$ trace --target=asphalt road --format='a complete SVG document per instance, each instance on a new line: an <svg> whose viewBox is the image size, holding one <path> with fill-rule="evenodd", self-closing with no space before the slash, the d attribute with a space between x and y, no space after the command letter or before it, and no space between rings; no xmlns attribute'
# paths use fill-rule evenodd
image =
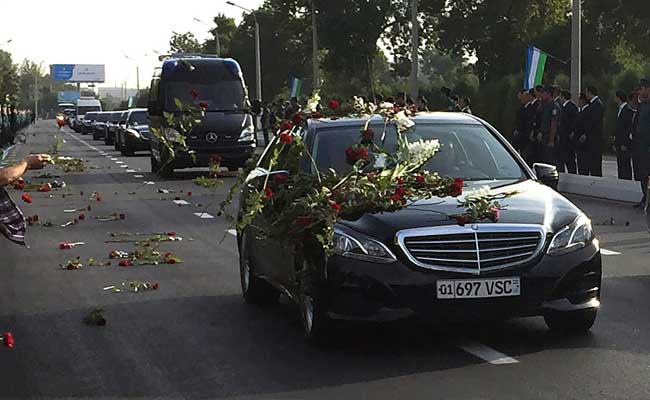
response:
<svg viewBox="0 0 650 400"><path fill-rule="evenodd" d="M0 397L118 397L320 399L650 399L650 263L648 259L650 239L643 224L642 214L628 205L581 198L571 198L593 218L603 247L611 254L604 257L604 286L601 313L590 335L569 337L549 333L540 317L479 325L431 326L412 321L387 324L344 323L339 328L331 346L316 349L303 342L297 310L284 300L280 305L263 308L245 305L240 295L236 244L225 219L216 216L216 209L235 177L225 178L225 186L212 193L191 183L202 171L181 171L174 180L163 180L149 173L149 156L122 157L110 147L64 130L59 135L67 141L61 153L85 159L92 168L83 173L62 173L52 167L27 174L31 181L43 172L61 176L68 186L48 193L33 193L33 204L20 202L20 192L10 191L27 215L38 215L41 222L50 220L54 227L33 226L28 229L29 250L0 241L0 330L12 330L17 344L13 350L0 348ZM162 243L159 249L177 254L184 262L176 265L87 267L69 272L58 265L76 257L107 260L110 250L133 250L130 243L106 243L110 232L149 233L175 231L183 241ZM30 152L48 151L57 130L53 121L41 121L27 131L28 143L12 149L11 160ZM113 293L102 288L133 280L159 282L160 290L135 293ZM81 319L94 307L103 307L108 323L104 328L84 325ZM77 225L60 227L73 216L63 210L88 207L93 207ZM123 213L125 220L101 222L94 217ZM87 243L71 250L59 250L60 241ZM191 204L182 207L172 202L177 196ZM100 192L101 202L91 199L92 192ZM208 213L215 218L199 218L195 213ZM175 191L164 195L159 189Z"/></svg>

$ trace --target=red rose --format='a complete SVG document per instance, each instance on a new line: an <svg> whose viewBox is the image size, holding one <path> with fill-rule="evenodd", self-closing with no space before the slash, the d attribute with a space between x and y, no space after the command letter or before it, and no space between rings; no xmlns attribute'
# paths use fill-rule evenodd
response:
<svg viewBox="0 0 650 400"><path fill-rule="evenodd" d="M328 101L328 106L331 110L335 110L339 108L339 103L337 100L333 99L332 99Z"/></svg>
<svg viewBox="0 0 650 400"><path fill-rule="evenodd" d="M453 197L457 197L461 195L462 195L463 190L464 182L462 178L455 178L453 183L450 186L450 195Z"/></svg>
<svg viewBox="0 0 650 400"><path fill-rule="evenodd" d="M268 199L272 199L273 195L273 192L271 188L269 187L267 187L264 191L264 196Z"/></svg>
<svg viewBox="0 0 650 400"><path fill-rule="evenodd" d="M38 215L34 215L33 217L32 215L32 219L34 222L38 222L39 221L39 217Z"/></svg>
<svg viewBox="0 0 650 400"><path fill-rule="evenodd" d="M190 191L188 191L187 194L188 197L191 197L192 196L192 192Z"/></svg>
<svg viewBox="0 0 650 400"><path fill-rule="evenodd" d="M337 214L340 213L341 209L341 205L339 203L335 202L331 202L330 205L332 209L336 211Z"/></svg>
<svg viewBox="0 0 650 400"><path fill-rule="evenodd" d="M119 214L119 218L120 220L124 220L126 216L124 215L126 214L123 213Z"/></svg>
<svg viewBox="0 0 650 400"><path fill-rule="evenodd" d="M52 188L50 184L48 183L41 185L38 190L40 192L50 192Z"/></svg>
<svg viewBox="0 0 650 400"><path fill-rule="evenodd" d="M362 130L362 143L365 144L369 144L373 143L374 139L374 132L371 128L367 128L369 129Z"/></svg>
<svg viewBox="0 0 650 400"><path fill-rule="evenodd" d="M132 261L127 259L122 259L124 260L120 260L118 265L121 267L128 267L133 265Z"/></svg>
<svg viewBox="0 0 650 400"><path fill-rule="evenodd" d="M401 186L402 185L404 185L404 181L405 182L403 178L402 177L398 177L396 180L396 183Z"/></svg>
<svg viewBox="0 0 650 400"><path fill-rule="evenodd" d="M290 121L286 120L282 122L280 129L282 131L290 131L293 127L293 123Z"/></svg>
<svg viewBox="0 0 650 400"><path fill-rule="evenodd" d="M424 184L425 182L425 177L421 175L417 175L416 178L416 182L419 184Z"/></svg>
<svg viewBox="0 0 650 400"><path fill-rule="evenodd" d="M462 226L466 225L469 221L469 216L465 214L461 214L463 215L459 215L455 218L458 225Z"/></svg>
<svg viewBox="0 0 650 400"><path fill-rule="evenodd" d="M32 203L32 196L27 193L23 193L22 198L23 201L27 203Z"/></svg>
<svg viewBox="0 0 650 400"><path fill-rule="evenodd" d="M357 147L359 148L351 147L346 148L346 159L349 164L354 165L357 161L362 160L369 161L369 156L368 149L364 147Z"/></svg>
<svg viewBox="0 0 650 400"><path fill-rule="evenodd" d="M323 115L319 112L312 112L310 116L311 119L318 119L323 118Z"/></svg>
<svg viewBox="0 0 650 400"><path fill-rule="evenodd" d="M62 250L67 249L71 249L72 247L70 243L62 242L60 242L58 246L60 247L58 248Z"/></svg>
<svg viewBox="0 0 650 400"><path fill-rule="evenodd" d="M404 202L405 204L405 199L400 195L397 193L395 193L391 198L392 201L397 203L398 202L403 204Z"/></svg>
<svg viewBox="0 0 650 400"><path fill-rule="evenodd" d="M168 258L167 260L167 264L176 264L176 260L173 258Z"/></svg>
<svg viewBox="0 0 650 400"><path fill-rule="evenodd" d="M303 115L300 113L296 113L292 115L291 119L294 126L296 126L300 125L303 121Z"/></svg>
<svg viewBox="0 0 650 400"><path fill-rule="evenodd" d="M199 105L200 108L203 109L207 109L209 105L208 104L207 102L200 102Z"/></svg>
<svg viewBox="0 0 650 400"><path fill-rule="evenodd" d="M166 235L172 237L176 236L176 232L174 231L170 231L172 232L167 232Z"/></svg>
<svg viewBox="0 0 650 400"><path fill-rule="evenodd" d="M6 347L11 349L14 348L14 340L13 336L11 332L6 332L2 334L3 345Z"/></svg>
<svg viewBox="0 0 650 400"><path fill-rule="evenodd" d="M14 189L17 190L24 190L25 186L25 183L20 181L14 184Z"/></svg>
<svg viewBox="0 0 650 400"><path fill-rule="evenodd" d="M97 202L101 202L101 196L97 195L99 196L96 196L96 200Z"/></svg>
<svg viewBox="0 0 650 400"><path fill-rule="evenodd" d="M166 252L164 255L165 258L169 258L173 256L174 255L170 252Z"/></svg>
<svg viewBox="0 0 650 400"><path fill-rule="evenodd" d="M499 221L500 217L500 209L496 207L492 207L490 210L490 213L489 218L493 223L497 223Z"/></svg>
<svg viewBox="0 0 650 400"><path fill-rule="evenodd" d="M178 196L176 196L175 199L175 201L178 201L182 199Z"/></svg>
<svg viewBox="0 0 650 400"><path fill-rule="evenodd" d="M286 173L278 173L273 175L273 179L274 183L279 184L284 184L288 179L288 174Z"/></svg>
<svg viewBox="0 0 650 400"><path fill-rule="evenodd" d="M81 220L85 220L85 215L86 214L82 213L80 215L79 213L78 219Z"/></svg>
<svg viewBox="0 0 650 400"><path fill-rule="evenodd" d="M219 164L222 162L222 158L220 155L214 154L210 157L210 163L214 165Z"/></svg>
<svg viewBox="0 0 650 400"><path fill-rule="evenodd" d="M405 188L400 186L401 187L397 187L395 191L395 195L398 195L400 197L404 197L406 194L406 190Z"/></svg>
<svg viewBox="0 0 650 400"><path fill-rule="evenodd" d="M157 282L152 285L153 290L158 290L160 286L159 283L158 284Z"/></svg>
<svg viewBox="0 0 650 400"><path fill-rule="evenodd" d="M279 135L280 142L286 145L288 145L292 143L293 141L293 137L291 133L287 131L283 132Z"/></svg>
<svg viewBox="0 0 650 400"><path fill-rule="evenodd" d="M195 90L191 90L190 93L192 98L196 100L197 98L198 100L199 94L196 90Z"/></svg>
<svg viewBox="0 0 650 400"><path fill-rule="evenodd" d="M312 220L311 216L307 215L305 216L301 216L297 218L296 219L296 224L302 227L306 227L312 224Z"/></svg>

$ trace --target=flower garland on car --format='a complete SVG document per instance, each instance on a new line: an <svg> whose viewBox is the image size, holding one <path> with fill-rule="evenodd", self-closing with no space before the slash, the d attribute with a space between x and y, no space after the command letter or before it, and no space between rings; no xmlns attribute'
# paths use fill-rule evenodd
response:
<svg viewBox="0 0 650 400"><path fill-rule="evenodd" d="M365 104L361 98L355 98L345 112L351 108L353 116L366 117L367 121L361 129L358 143L346 149L346 160L353 168L343 176L332 170L325 172L319 171L300 134L305 127L307 118L319 118L327 114L336 119L343 107L336 101L329 101L327 110L318 110L319 98L317 93L308 103L305 111L282 123L279 135L268 150L269 158L261 167L270 172L262 179L245 181L247 175L254 168L256 161L252 163L222 204L223 211L240 189L243 197L236 221L237 232L244 232L259 216L264 220L260 234L269 237L294 239L287 242L312 265L322 265L323 256L332 255L334 250L334 224L339 220L356 220L366 213L394 212L406 208L410 202L429 198L460 197L463 193L464 182L461 178L443 177L424 168L441 147L437 140L409 143L407 136L414 123L410 118L412 111L384 103L377 108L374 104ZM513 193L494 193L485 188L466 195L457 205L465 211L448 217L462 225L476 221L486 220L497 222L502 208L498 201ZM388 152L375 143L375 133L370 126L372 114L382 116L384 129L381 133L382 143L389 125L396 126L398 148L397 152ZM301 170L299 163L305 157L312 163L314 174ZM316 245L307 246L313 238Z"/></svg>

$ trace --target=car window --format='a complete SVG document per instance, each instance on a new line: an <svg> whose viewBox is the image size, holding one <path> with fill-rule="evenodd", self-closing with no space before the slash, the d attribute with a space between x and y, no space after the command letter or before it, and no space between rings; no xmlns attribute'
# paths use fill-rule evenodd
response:
<svg viewBox="0 0 650 400"><path fill-rule="evenodd" d="M129 125L148 125L147 111L138 111L136 112L131 112L129 118Z"/></svg>
<svg viewBox="0 0 650 400"><path fill-rule="evenodd" d="M507 179L520 179L526 176L520 165L497 138L484 125L456 124L434 124L418 123L405 135L410 143L435 139L439 140L441 147L439 151L427 165L426 169L436 172L444 176L460 177L466 180ZM333 169L340 173L347 173L351 168L346 159L345 150L350 146L359 142L359 127L344 127L342 128L326 128L316 132L312 152L319 170ZM383 125L371 126L375 132L375 143L390 152L397 151L397 136L394 126L387 129L383 146L381 140Z"/></svg>

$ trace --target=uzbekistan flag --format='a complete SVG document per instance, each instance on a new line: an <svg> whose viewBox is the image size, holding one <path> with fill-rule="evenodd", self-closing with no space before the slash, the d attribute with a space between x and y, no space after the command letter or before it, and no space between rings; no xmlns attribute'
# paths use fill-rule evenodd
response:
<svg viewBox="0 0 650 400"><path fill-rule="evenodd" d="M525 76L524 88L528 90L542 83L543 75L547 58L547 54L535 47L529 46L527 50L527 54Z"/></svg>

